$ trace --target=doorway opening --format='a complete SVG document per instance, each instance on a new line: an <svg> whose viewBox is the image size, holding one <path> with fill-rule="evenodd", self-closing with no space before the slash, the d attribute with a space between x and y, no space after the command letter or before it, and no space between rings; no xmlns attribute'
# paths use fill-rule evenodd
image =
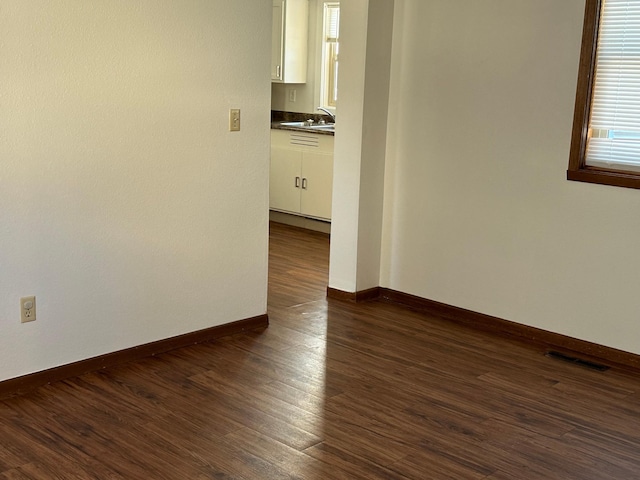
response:
<svg viewBox="0 0 640 480"><path fill-rule="evenodd" d="M339 20L340 6L338 0L273 0L272 45L271 159L270 170L270 220L325 233L330 233L333 183L333 154L339 57Z"/></svg>

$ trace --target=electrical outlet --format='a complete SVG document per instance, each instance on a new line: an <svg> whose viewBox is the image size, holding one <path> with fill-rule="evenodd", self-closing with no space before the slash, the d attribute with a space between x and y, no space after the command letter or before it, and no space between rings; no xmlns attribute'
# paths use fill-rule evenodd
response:
<svg viewBox="0 0 640 480"><path fill-rule="evenodd" d="M23 323L34 321L36 320L36 309L35 296L29 296L27 297L23 297L20 299L21 321Z"/></svg>
<svg viewBox="0 0 640 480"><path fill-rule="evenodd" d="M297 94L297 93L296 89L292 89L294 88L290 89L289 90L289 102L294 103L296 102Z"/></svg>
<svg viewBox="0 0 640 480"><path fill-rule="evenodd" d="M240 131L240 109L230 109L229 122L229 130L232 131Z"/></svg>

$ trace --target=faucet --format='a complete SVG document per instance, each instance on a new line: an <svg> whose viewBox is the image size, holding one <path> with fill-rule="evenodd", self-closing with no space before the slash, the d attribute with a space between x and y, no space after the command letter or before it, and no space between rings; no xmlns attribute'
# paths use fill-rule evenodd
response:
<svg viewBox="0 0 640 480"><path fill-rule="evenodd" d="M317 110L323 111L325 113L330 116L334 124L336 121L336 117L332 112L327 109L323 107L317 107Z"/></svg>

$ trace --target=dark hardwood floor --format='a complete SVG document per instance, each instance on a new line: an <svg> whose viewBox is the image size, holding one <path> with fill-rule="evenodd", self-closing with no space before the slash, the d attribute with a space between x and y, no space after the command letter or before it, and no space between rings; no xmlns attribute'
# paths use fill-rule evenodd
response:
<svg viewBox="0 0 640 480"><path fill-rule="evenodd" d="M328 236L272 223L269 286L269 328L179 350L39 388L29 394L0 402L0 478L13 479L584 479L640 479L640 379L632 373L613 370L601 372L549 358L535 348L498 338L381 301L356 304L327 301Z"/></svg>

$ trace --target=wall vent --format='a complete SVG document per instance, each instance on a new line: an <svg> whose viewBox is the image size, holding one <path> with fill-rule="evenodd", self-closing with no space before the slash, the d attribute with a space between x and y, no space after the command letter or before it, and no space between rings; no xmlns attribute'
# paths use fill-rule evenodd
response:
<svg viewBox="0 0 640 480"><path fill-rule="evenodd" d="M604 371L609 370L610 367L597 363L575 357L555 351L547 351L545 356L556 359L571 363L595 370L600 371Z"/></svg>
<svg viewBox="0 0 640 480"><path fill-rule="evenodd" d="M293 145L312 147L319 147L319 139L317 135L308 135L296 133L290 133L290 144Z"/></svg>

